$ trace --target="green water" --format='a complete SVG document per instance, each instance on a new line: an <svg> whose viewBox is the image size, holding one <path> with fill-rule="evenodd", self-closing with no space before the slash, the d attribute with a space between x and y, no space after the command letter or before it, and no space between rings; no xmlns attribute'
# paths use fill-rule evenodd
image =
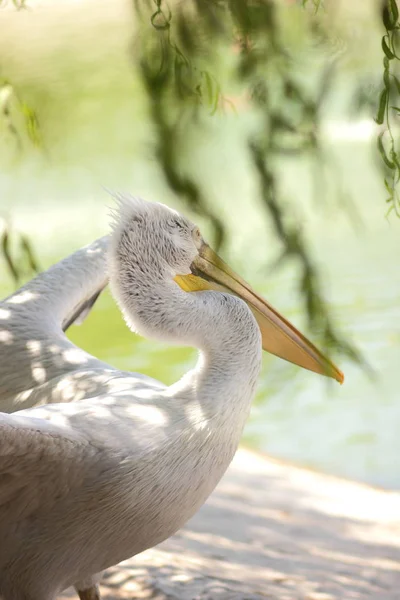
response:
<svg viewBox="0 0 400 600"><path fill-rule="evenodd" d="M324 279L325 293L337 326L360 350L376 372L374 379L340 355L333 357L347 377L342 387L265 354L258 391L243 442L277 457L390 488L400 488L400 404L399 381L400 357L400 222L384 220L384 190L372 153L373 135L370 123L359 123L357 127L326 114L325 146L337 165L324 189L316 188L306 161L282 160L279 183L292 208L292 214L305 230ZM4 63L33 106L38 106L47 148L44 156L24 139L25 149L21 159L0 120L0 215L11 216L14 226L29 233L43 268L104 233L108 227L107 207L111 202L101 185L134 193L186 210L168 190L150 151L152 133L138 82L133 78L126 55L118 52L130 41L127 32L120 36L120 16L112 15L107 22L107 35L98 46L87 44L85 27L72 18L50 50L47 41L55 21L43 24L34 12L17 17L29 21L30 53L24 52L24 38L13 30L20 22L4 29L0 49ZM223 256L263 295L307 334L301 299L297 293L295 265L273 270L271 266L281 250L259 201L258 186L243 147L244 134L254 125L253 115L224 114L208 119L206 134L199 130L188 160L204 184L209 202L215 204L231 235ZM139 338L128 331L107 291L83 326L71 328L70 337L78 344L116 367L145 373L168 383L175 381L196 361L196 352L192 349L167 346ZM4 294L12 289L4 264L0 262L1 288ZM356 207L350 212L350 202L339 193L338 181ZM66 32L74 30L73 52L65 53L72 43ZM102 63L101 73L92 66Z"/></svg>
<svg viewBox="0 0 400 600"><path fill-rule="evenodd" d="M397 262L400 246L396 222L390 226L383 222L375 229L330 236L331 226L324 218L321 238L314 242L325 277L327 295L337 324L363 353L375 371L375 379L369 379L364 371L341 356L334 357L346 376L345 384L341 386L290 365L271 356L265 355L262 373L250 420L244 434L244 443L273 455L330 472L388 487L399 487L400 459L400 404L399 400L400 330L400 279ZM71 339L95 355L122 369L144 372L169 384L177 379L196 361L196 351L189 348L171 347L142 339L134 335L127 329L111 296L107 291L85 323L70 330ZM31 206L21 212L30 223L32 235L43 267L106 231L103 193L99 193L97 214L91 202L77 202L68 208L64 203L59 203L59 213L41 208L35 219L42 222L42 228L36 223ZM274 249L277 243L258 232L255 237L250 213L247 221L238 233L239 251L234 251L235 237L226 255L230 261L258 290L299 327L305 327L301 301L296 291L294 274L291 270L270 272L267 258L274 253L264 247L268 241Z"/></svg>

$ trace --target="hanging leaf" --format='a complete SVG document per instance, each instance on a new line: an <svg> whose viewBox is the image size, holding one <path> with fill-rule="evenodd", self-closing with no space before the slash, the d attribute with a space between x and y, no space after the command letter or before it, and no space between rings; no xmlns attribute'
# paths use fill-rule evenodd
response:
<svg viewBox="0 0 400 600"><path fill-rule="evenodd" d="M390 9L394 23L397 24L398 19L399 17L399 13L396 0L389 0Z"/></svg>
<svg viewBox="0 0 400 600"><path fill-rule="evenodd" d="M400 170L400 163L399 158L397 154L394 149L392 149L391 154L391 158L395 166L396 168L397 166L397 179L399 178Z"/></svg>
<svg viewBox="0 0 400 600"><path fill-rule="evenodd" d="M393 80L397 90L398 94L400 95L400 82L398 78L394 75L393 76Z"/></svg>
<svg viewBox="0 0 400 600"><path fill-rule="evenodd" d="M30 139L35 146L40 147L42 143L39 125L37 116L34 110L25 103L21 103L21 111L24 116L27 132Z"/></svg>
<svg viewBox="0 0 400 600"><path fill-rule="evenodd" d="M388 180L385 177L384 182L384 184L387 191L391 196L392 198L393 196L393 189ZM388 202L389 200L389 199L385 201Z"/></svg>
<svg viewBox="0 0 400 600"><path fill-rule="evenodd" d="M20 244L21 248L27 259L30 272L38 274L40 272L40 268L36 259L31 242L26 235L21 234L20 239Z"/></svg>
<svg viewBox="0 0 400 600"><path fill-rule="evenodd" d="M389 60L391 60L396 57L395 56L395 55L389 47L385 38L387 37L386 35L382 37L382 43L381 41L382 48L386 56Z"/></svg>
<svg viewBox="0 0 400 600"><path fill-rule="evenodd" d="M10 249L10 240L9 233L7 229L5 229L2 235L1 244L3 256L5 260L10 273L16 284L19 282L20 274L17 266L11 254Z"/></svg>
<svg viewBox="0 0 400 600"><path fill-rule="evenodd" d="M390 90L390 74L389 69L385 69L383 75L383 79L384 85L387 91L389 92Z"/></svg>
<svg viewBox="0 0 400 600"><path fill-rule="evenodd" d="M384 120L385 111L388 98L388 92L386 88L385 87L382 91L380 96L378 112L376 117L375 120L377 124L383 124Z"/></svg>
<svg viewBox="0 0 400 600"><path fill-rule="evenodd" d="M382 132L378 137L377 144L378 142L378 149L383 161L389 169L394 170L395 168L395 164L388 157L386 153L386 151L383 144L383 138L384 132Z"/></svg>
<svg viewBox="0 0 400 600"><path fill-rule="evenodd" d="M388 31L395 29L399 15L396 0L387 0L387 4L383 7L382 17L384 25Z"/></svg>

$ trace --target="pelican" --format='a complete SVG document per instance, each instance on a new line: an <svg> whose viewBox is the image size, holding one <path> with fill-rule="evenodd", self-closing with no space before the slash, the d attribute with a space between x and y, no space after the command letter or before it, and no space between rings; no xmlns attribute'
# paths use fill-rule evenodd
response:
<svg viewBox="0 0 400 600"><path fill-rule="evenodd" d="M343 373L218 257L192 222L167 206L118 194L111 234L80 250L35 278L0 304L0 552L0 595L5 600L52 600L63 590L74 585L82 600L99 598L97 585L104 570L155 545L172 535L199 509L220 480L234 456L250 407L260 370L262 348L311 371L343 381ZM170 387L142 375L117 370L75 346L63 333L67 327L86 313L108 282L130 330L143 336L199 348L199 357L196 366Z"/></svg>

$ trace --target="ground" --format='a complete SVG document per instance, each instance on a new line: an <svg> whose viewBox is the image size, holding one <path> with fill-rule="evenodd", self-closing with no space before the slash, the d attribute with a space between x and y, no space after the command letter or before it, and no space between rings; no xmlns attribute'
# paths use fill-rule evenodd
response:
<svg viewBox="0 0 400 600"><path fill-rule="evenodd" d="M108 570L105 575L101 589L103 600L125 599L178 600L339 600L400 600L400 493L386 492L275 461L244 450L240 450L223 480L205 505L183 530L159 546ZM65 595L74 596L73 590Z"/></svg>

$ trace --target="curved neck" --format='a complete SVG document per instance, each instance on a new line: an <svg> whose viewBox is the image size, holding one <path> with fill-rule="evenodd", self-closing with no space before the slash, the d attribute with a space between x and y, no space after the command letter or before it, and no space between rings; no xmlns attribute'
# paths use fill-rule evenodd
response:
<svg viewBox="0 0 400 600"><path fill-rule="evenodd" d="M187 318L191 320L192 334L195 339L193 345L200 350L198 361L194 369L190 371L170 389L176 395L184 393L199 403L208 415L219 415L223 421L228 415L232 418L239 411L242 415L242 422L247 417L254 394L261 365L261 347L260 330L250 310L242 300L227 293L208 291L189 294L182 292ZM185 341L182 336L181 343ZM189 327L185 330L189 333Z"/></svg>
<svg viewBox="0 0 400 600"><path fill-rule="evenodd" d="M89 301L103 290L108 283L107 268L107 254L109 242L109 237L105 236L82 248L39 274L5 300L5 302L14 305L13 309L17 314L21 309L21 314L30 315L29 324L29 333L41 331L54 335L54 331L59 329L66 323L74 319L74 314L85 307L85 302Z"/></svg>
<svg viewBox="0 0 400 600"><path fill-rule="evenodd" d="M164 273L138 272L129 264L129 274L123 270L111 270L111 286L127 322L131 329L146 337L156 338L165 341L199 348L200 354L196 367L188 373L178 382L169 388L168 396L182 397L199 405L208 417L217 414L224 416L224 407L233 413L239 409L244 420L247 416L261 365L261 347L260 330L250 310L242 300L227 293L209 291L190 293L184 292L173 280L170 274Z"/></svg>

